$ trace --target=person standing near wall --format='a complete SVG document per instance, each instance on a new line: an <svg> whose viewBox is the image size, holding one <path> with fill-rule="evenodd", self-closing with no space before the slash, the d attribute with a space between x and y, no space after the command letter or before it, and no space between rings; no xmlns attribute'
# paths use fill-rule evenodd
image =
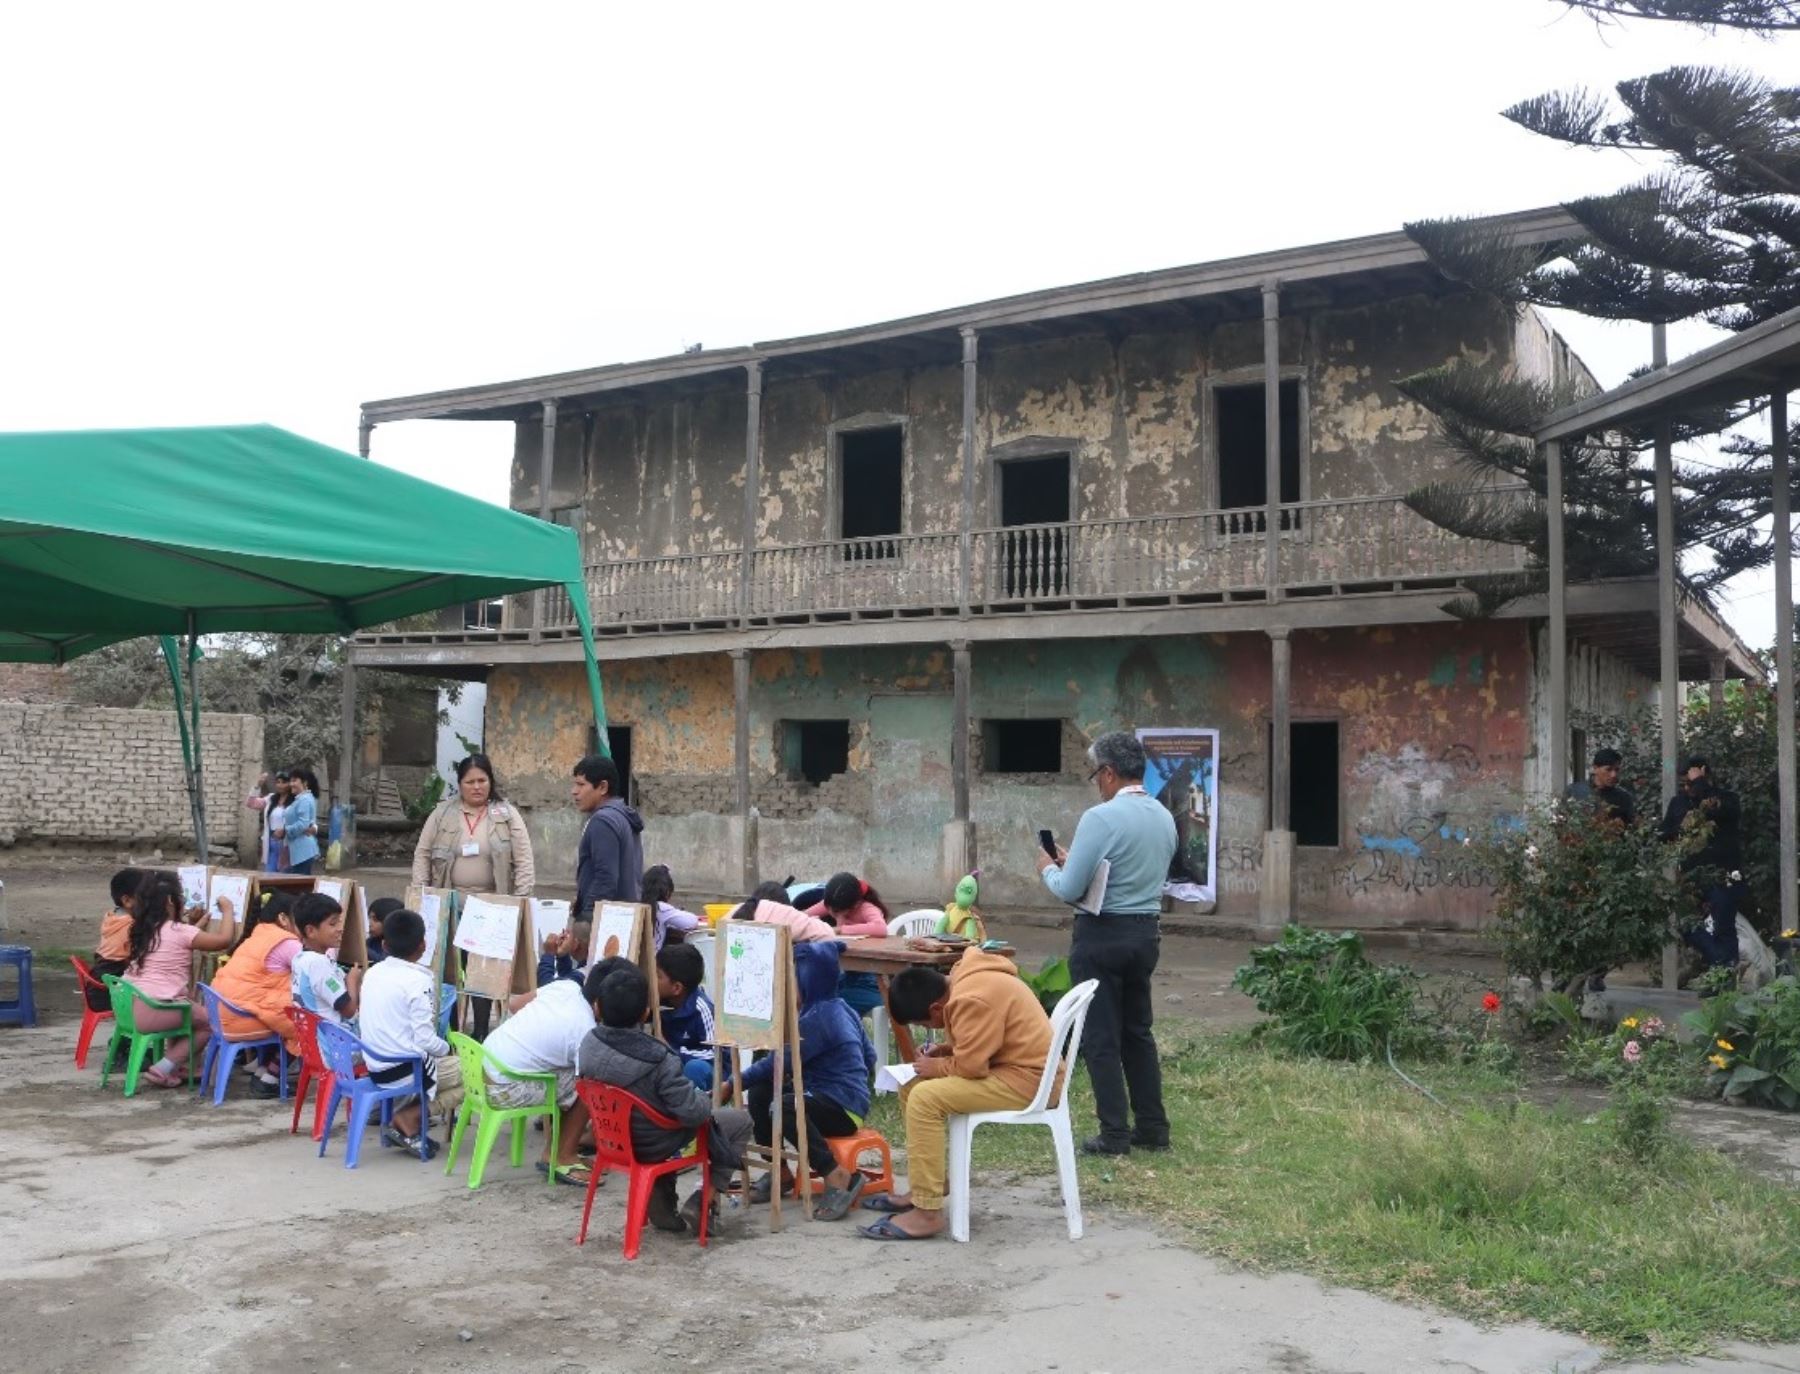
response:
<svg viewBox="0 0 1800 1374"><path fill-rule="evenodd" d="M291 797L284 810L280 836L286 850L286 872L310 876L319 853L316 796L318 786L316 776L308 768L296 767L289 770Z"/></svg>
<svg viewBox="0 0 1800 1374"><path fill-rule="evenodd" d="M1697 827L1707 827L1703 846L1680 861L1680 872L1699 888L1702 899L1700 921L1682 934L1684 940L1703 955L1708 968L1735 967L1739 958L1739 942L1736 924L1737 909L1746 891L1742 878L1741 809L1737 794L1714 783L1707 758L1696 755L1685 760L1683 789L1670 801L1661 825L1661 838L1673 842Z"/></svg>
<svg viewBox="0 0 1800 1374"><path fill-rule="evenodd" d="M620 797L620 773L611 759L589 754L574 765L571 796L578 809L587 817L578 853L577 870L577 895L572 914L574 918L591 917L595 904L604 901L639 902L642 893L643 865L640 835L644 826L640 815Z"/></svg>
<svg viewBox="0 0 1800 1374"><path fill-rule="evenodd" d="M1604 820L1617 820L1628 826L1635 825L1637 817L1635 798L1631 792L1619 784L1622 756L1616 749L1602 748L1594 751L1589 778L1569 783L1564 794L1566 800L1590 805L1597 816Z"/></svg>
<svg viewBox="0 0 1800 1374"><path fill-rule="evenodd" d="M1103 861L1110 867L1097 913L1077 909L1069 959L1070 976L1076 983L1096 979L1099 985L1087 1018L1081 1051L1088 1065L1101 1132L1080 1147L1090 1154L1125 1155L1133 1148L1167 1150L1170 1140L1153 1025L1151 978L1159 958L1159 920L1164 885L1177 847L1176 827L1167 809L1144 790L1146 759L1141 743L1128 731L1104 733L1089 748L1088 757L1101 803L1082 814L1069 849L1058 848L1054 859L1039 849L1037 866L1048 889L1063 902L1079 904Z"/></svg>
<svg viewBox="0 0 1800 1374"><path fill-rule="evenodd" d="M535 884L535 862L530 838L518 809L503 799L491 762L484 753L473 753L456 764L457 794L438 806L424 824L414 855L411 877L413 885L452 888L470 892L530 896Z"/></svg>

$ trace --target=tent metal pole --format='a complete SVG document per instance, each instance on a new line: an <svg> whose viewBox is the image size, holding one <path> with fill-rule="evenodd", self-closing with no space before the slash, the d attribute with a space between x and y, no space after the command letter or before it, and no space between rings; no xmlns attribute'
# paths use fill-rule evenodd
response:
<svg viewBox="0 0 1800 1374"><path fill-rule="evenodd" d="M177 639L163 634L159 639L165 664L170 678L176 718L183 756L184 773L197 842L204 827L195 782L192 747L181 676L180 651Z"/></svg>
<svg viewBox="0 0 1800 1374"><path fill-rule="evenodd" d="M192 778L198 861L204 865L208 860L209 850L205 810L203 766L203 752L200 728L199 663L201 653L198 641L195 614L190 611L188 615L188 651L189 703L192 726L193 749Z"/></svg>

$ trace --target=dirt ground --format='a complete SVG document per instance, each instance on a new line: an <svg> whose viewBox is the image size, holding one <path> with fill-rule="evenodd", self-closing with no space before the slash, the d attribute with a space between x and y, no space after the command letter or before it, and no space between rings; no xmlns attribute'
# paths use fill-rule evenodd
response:
<svg viewBox="0 0 1800 1374"><path fill-rule="evenodd" d="M0 1289L0 1370L141 1372L276 1365L289 1370L540 1371L703 1369L1226 1371L1582 1370L1603 1367L1603 1356L1577 1338L1522 1325L1494 1329L1292 1276L1242 1274L1178 1246L1141 1221L1089 1208L1086 1237L1072 1244L1045 1180L978 1180L971 1245L872 1246L846 1224L799 1222L772 1236L761 1213L734 1216L706 1252L687 1240L648 1234L639 1261L623 1262L618 1246L623 1187L601 1189L588 1245L574 1248L581 1195L496 1159L479 1193L419 1161L369 1146L357 1171L344 1171L341 1127L323 1161L307 1139L287 1134L288 1107L235 1095L217 1109L180 1092L144 1090L132 1101L98 1087L98 1048L85 1073L70 1062L80 1012L73 982L49 951L87 948L103 901L104 873L7 874L7 941L39 949L37 1028L0 1028ZM1216 1026L1245 1020L1249 1005L1225 987L1246 946L1212 939L1166 940L1159 1013ZM1689 1369L1800 1371L1800 1348L1734 1351ZM1027 964L1066 947L1066 934L1012 929ZM378 891L399 888L401 875L368 874Z"/></svg>

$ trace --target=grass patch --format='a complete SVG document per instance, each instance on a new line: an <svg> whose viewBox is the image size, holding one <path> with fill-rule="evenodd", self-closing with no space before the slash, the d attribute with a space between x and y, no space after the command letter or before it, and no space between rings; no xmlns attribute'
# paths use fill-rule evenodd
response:
<svg viewBox="0 0 1800 1374"><path fill-rule="evenodd" d="M1434 1303L1480 1319L1529 1319L1632 1352L1695 1354L1726 1338L1770 1342L1800 1338L1800 1197L1713 1152L1671 1137L1649 1150L1632 1147L1641 1122L1542 1109L1516 1100L1514 1081L1476 1068L1435 1063L1415 1071L1452 1110L1439 1110L1381 1067L1287 1058L1237 1038L1209 1037L1165 1047L1165 1094L1177 1147L1171 1153L1081 1162L1083 1199L1109 1203L1177 1228L1200 1249L1251 1268L1294 1269L1371 1292ZM1047 1131L994 1129L976 1133L976 1169L1054 1176ZM903 1133L893 1097L878 1102L878 1125L897 1141ZM1076 1085L1076 1118L1092 1120L1084 1074Z"/></svg>

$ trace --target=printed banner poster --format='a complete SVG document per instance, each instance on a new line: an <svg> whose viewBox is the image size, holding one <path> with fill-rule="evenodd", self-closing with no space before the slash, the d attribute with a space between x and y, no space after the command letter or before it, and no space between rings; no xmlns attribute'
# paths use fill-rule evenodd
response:
<svg viewBox="0 0 1800 1374"><path fill-rule="evenodd" d="M1217 895L1217 807L1219 730L1206 728L1147 728L1135 732L1146 753L1145 789L1169 809L1176 825L1178 845L1164 889L1170 896L1188 902L1212 902Z"/></svg>

